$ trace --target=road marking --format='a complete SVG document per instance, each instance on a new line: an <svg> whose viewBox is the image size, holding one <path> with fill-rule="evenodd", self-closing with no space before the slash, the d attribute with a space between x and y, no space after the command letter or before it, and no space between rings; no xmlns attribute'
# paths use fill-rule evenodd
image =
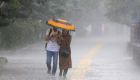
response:
<svg viewBox="0 0 140 80"><path fill-rule="evenodd" d="M104 44L100 44L96 45L93 49L83 56L83 57L79 63L77 67L70 77L70 79L83 79L85 77L86 73L86 72L88 69L91 63L91 61L93 57L100 49L103 45Z"/></svg>

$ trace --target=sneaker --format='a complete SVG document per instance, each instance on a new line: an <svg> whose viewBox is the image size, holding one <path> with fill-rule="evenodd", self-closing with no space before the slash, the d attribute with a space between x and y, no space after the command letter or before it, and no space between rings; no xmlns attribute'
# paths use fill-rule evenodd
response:
<svg viewBox="0 0 140 80"><path fill-rule="evenodd" d="M62 73L59 73L60 78L62 75Z"/></svg>
<svg viewBox="0 0 140 80"><path fill-rule="evenodd" d="M53 75L52 73L51 77L55 77L54 73Z"/></svg>
<svg viewBox="0 0 140 80"><path fill-rule="evenodd" d="M66 74L63 74L63 78L66 78Z"/></svg>
<svg viewBox="0 0 140 80"><path fill-rule="evenodd" d="M47 73L50 77L51 73L49 70Z"/></svg>
<svg viewBox="0 0 140 80"><path fill-rule="evenodd" d="M51 74L46 74L49 76L51 76Z"/></svg>
<svg viewBox="0 0 140 80"><path fill-rule="evenodd" d="M63 77L66 77L66 75L67 74L63 73Z"/></svg>
<svg viewBox="0 0 140 80"><path fill-rule="evenodd" d="M65 76L63 76L63 78L68 78Z"/></svg>
<svg viewBox="0 0 140 80"><path fill-rule="evenodd" d="M49 75L51 71L49 70L47 72Z"/></svg>

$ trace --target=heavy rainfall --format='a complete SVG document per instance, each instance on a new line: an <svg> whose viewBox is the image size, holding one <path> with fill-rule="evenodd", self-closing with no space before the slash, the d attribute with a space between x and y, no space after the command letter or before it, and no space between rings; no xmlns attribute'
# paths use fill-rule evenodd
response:
<svg viewBox="0 0 140 80"><path fill-rule="evenodd" d="M140 0L0 0L0 80L140 80L140 28L139 24L140 24ZM46 63L47 54L45 49L45 45L47 41L45 41L46 31L54 27L46 24L49 19L62 19L68 21L74 25L76 31L69 31L72 38L70 46L71 48L71 52L72 68L69 68L66 77L60 76L59 71L60 73L59 64L59 56L58 54L57 68L55 76L48 75L47 71L48 69ZM62 33L62 29L57 29ZM53 67L53 58L51 64Z"/></svg>

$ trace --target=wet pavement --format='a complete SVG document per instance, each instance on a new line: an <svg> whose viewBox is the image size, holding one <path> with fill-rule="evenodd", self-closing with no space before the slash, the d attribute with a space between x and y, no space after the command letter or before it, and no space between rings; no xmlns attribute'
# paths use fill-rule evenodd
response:
<svg viewBox="0 0 140 80"><path fill-rule="evenodd" d="M134 63L131 53L127 53L126 46L127 40L122 40L122 37L118 38L105 38L105 39L98 37L99 38L95 37L93 38L73 38L71 46L72 52L72 68L68 70L67 78L62 78L58 76L59 72L59 65L55 77L51 77L50 75L47 75L46 58L46 53L44 48L45 42L41 42L31 45L19 50L15 51L4 51L6 52L0 51L0 56L7 57L9 61L8 63L3 66L0 70L0 80L140 80L140 67Z"/></svg>

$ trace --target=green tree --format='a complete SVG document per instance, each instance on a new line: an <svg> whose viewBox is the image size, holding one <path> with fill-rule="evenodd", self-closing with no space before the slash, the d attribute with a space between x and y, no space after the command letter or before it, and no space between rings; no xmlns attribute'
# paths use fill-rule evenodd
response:
<svg viewBox="0 0 140 80"><path fill-rule="evenodd" d="M8 25L9 23L13 23L17 18L27 18L32 11L31 9L32 9L31 5L32 7L32 0L3 0L0 2L1 6L0 19L1 20L0 25L0 27Z"/></svg>
<svg viewBox="0 0 140 80"><path fill-rule="evenodd" d="M101 16L100 11L102 10L99 10L100 4L102 0L69 0L68 2L67 0L66 6L66 10L64 14L63 12L63 17L61 17L71 22L75 25L76 29L76 34L81 35L83 36L85 33L86 32L83 27L88 26L90 24L94 25L95 24L98 22L101 22L102 18L101 20Z"/></svg>
<svg viewBox="0 0 140 80"><path fill-rule="evenodd" d="M2 6L0 12L1 10L0 19L0 49L15 49L20 47L18 46L24 46L27 44L31 44L41 39L45 39L44 38L45 31L50 27L45 24L48 19L61 16L65 11L65 0L51 0L53 1L47 0L8 0L6 1L4 0L0 2L0 3ZM3 5L4 4L6 5Z"/></svg>
<svg viewBox="0 0 140 80"><path fill-rule="evenodd" d="M139 6L140 2L139 0L106 0L106 6L107 12L105 16L112 21L117 22L123 24L129 25L131 22L131 17L132 13L140 10L140 4Z"/></svg>

